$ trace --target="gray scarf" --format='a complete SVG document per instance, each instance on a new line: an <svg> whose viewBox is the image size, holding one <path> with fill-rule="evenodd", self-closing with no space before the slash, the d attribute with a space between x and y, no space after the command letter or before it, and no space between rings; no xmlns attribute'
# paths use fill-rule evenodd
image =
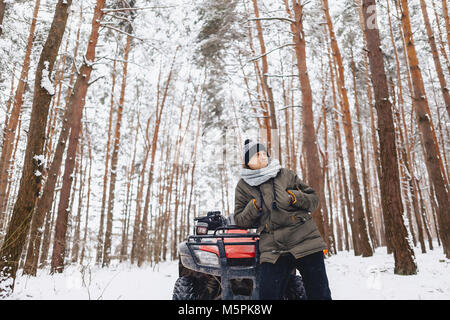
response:
<svg viewBox="0 0 450 320"><path fill-rule="evenodd" d="M245 182L252 186L258 186L272 178L273 178L277 175L281 168L279 160L275 159L269 159L269 163L267 167L256 170L242 168L240 172L241 176Z"/></svg>

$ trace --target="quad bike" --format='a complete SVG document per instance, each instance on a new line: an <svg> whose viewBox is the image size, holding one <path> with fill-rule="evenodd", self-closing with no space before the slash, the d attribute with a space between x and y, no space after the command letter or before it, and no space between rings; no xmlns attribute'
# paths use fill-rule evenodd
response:
<svg viewBox="0 0 450 320"><path fill-rule="evenodd" d="M172 300L259 300L259 236L254 229L243 229L232 224L217 211L208 212L206 216L195 218L194 234L189 236L187 241L180 243L178 247L179 261L179 277L175 283ZM290 276L284 299L289 300L301 300L307 298L301 277L295 274L295 268Z"/></svg>

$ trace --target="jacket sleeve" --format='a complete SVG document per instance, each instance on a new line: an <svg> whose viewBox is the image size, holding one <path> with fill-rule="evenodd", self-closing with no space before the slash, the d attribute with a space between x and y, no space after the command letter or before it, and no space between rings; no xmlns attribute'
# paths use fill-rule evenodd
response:
<svg viewBox="0 0 450 320"><path fill-rule="evenodd" d="M238 184L235 191L235 201L234 220L237 226L245 228L251 228L255 223L259 217L259 211L255 206L252 199L248 200L243 191Z"/></svg>
<svg viewBox="0 0 450 320"><path fill-rule="evenodd" d="M290 190L295 196L295 201L292 205L307 211L312 212L318 208L319 204L319 198L315 190L310 187L300 180L298 176L294 172L294 184L296 189Z"/></svg>

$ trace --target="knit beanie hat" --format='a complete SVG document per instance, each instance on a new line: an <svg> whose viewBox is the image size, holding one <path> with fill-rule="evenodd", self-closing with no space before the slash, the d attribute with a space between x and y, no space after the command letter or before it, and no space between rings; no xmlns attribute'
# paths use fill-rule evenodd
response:
<svg viewBox="0 0 450 320"><path fill-rule="evenodd" d="M254 142L249 139L246 139L244 144L244 148L243 152L244 154L244 163L246 167L248 167L248 163L252 157L252 156L261 151L265 151L267 154L267 151L266 147L262 144L258 142Z"/></svg>

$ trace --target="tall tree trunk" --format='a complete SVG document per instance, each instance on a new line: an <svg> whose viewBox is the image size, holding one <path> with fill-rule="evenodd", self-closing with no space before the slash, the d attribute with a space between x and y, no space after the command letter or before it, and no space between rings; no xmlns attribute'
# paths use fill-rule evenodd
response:
<svg viewBox="0 0 450 320"><path fill-rule="evenodd" d="M107 138L106 150L105 161L105 168L103 178L103 186L101 207L100 214L100 222L97 240L97 246L96 263L100 265L104 252L104 224L106 204L107 199L108 195L107 193L108 183L108 176L110 172L109 167L110 164L111 150L112 120L114 111L116 76L116 66L118 57L117 54L119 44L117 42L116 52L115 57L113 63L113 68L111 76L112 80L109 117L108 125Z"/></svg>
<svg viewBox="0 0 450 320"><path fill-rule="evenodd" d="M448 7L447 2L447 0L442 0L442 8L445 21L445 23L447 34L447 44L450 51L450 20Z"/></svg>
<svg viewBox="0 0 450 320"><path fill-rule="evenodd" d="M434 250L433 249L432 237L430 229L428 226L428 224L426 210L423 199L421 190L420 189L418 181L414 176L413 182L414 186L417 190L418 197L419 199L418 200L420 204L420 211L422 218L422 220L424 224L425 230L427 234L428 239L429 247L430 250Z"/></svg>
<svg viewBox="0 0 450 320"><path fill-rule="evenodd" d="M169 88L171 83L176 56L179 48L177 47L168 76L165 86L161 103L157 109L156 121L152 139L151 148L151 154L149 174L148 184L148 188L145 201L144 209L144 213L139 238L139 243L138 266L141 266L144 260L144 250L146 243L147 234L148 226L147 227L148 219L148 209L150 201L150 188L152 184L153 180L154 172L154 167L157 144L159 131L160 126L162 117L162 113L166 104L166 100Z"/></svg>
<svg viewBox="0 0 450 320"><path fill-rule="evenodd" d="M176 180L175 192L176 198L174 214L174 222L172 226L173 241L172 244L171 253L172 259L175 259L177 250L178 243L177 238L180 233L179 231L180 227L178 225L178 215L180 204L182 200L181 190L178 196L178 189L184 190L184 188L178 188L182 184L178 181L182 181L184 174L184 156L181 159L181 165L179 162L180 154L184 154L182 153L181 148L183 142L186 136L187 130L190 126L190 123L195 103L195 94L191 106L188 117L187 116L186 128L182 134L182 123L184 118L183 116L184 110L185 98L182 99L181 104L180 116L178 130L179 133L177 137L177 145L174 165L176 165L176 175L175 182ZM185 91L184 98L186 95L187 89ZM226 212L225 206L223 211ZM226 185L226 181L224 184Z"/></svg>
<svg viewBox="0 0 450 320"><path fill-rule="evenodd" d="M376 11L375 0L363 0L362 8L365 22L363 32L366 33L371 74L375 97L375 106L377 111L378 125L378 132L380 143L380 154L382 174L380 178L380 182L383 212L386 232L390 234L392 241L395 263L394 273L407 275L417 273L417 267L414 260L414 252L409 245L407 231L403 221L403 206L401 196L400 184L394 123L392 112L392 106L390 100L381 47L381 43L378 29L373 26L368 25L372 14Z"/></svg>
<svg viewBox="0 0 450 320"><path fill-rule="evenodd" d="M333 221L334 221L333 216L332 190L330 183L330 164L328 148L328 127L327 120L326 95L326 86L325 84L328 79L325 79L322 83L323 90L322 93L322 113L324 128L324 146L325 150L324 161L324 176L326 179L329 203L329 215L324 223L329 224L329 231L328 239L326 240L330 253L337 254L334 234Z"/></svg>
<svg viewBox="0 0 450 320"><path fill-rule="evenodd" d="M442 150L446 150L446 140L444 137L444 129L442 123L442 118L439 105L441 105L440 104L437 97L436 90L435 86L433 82L431 82L431 86L433 94L435 105L438 107L436 108L437 114L437 118L438 124L437 126L439 135L439 139L441 146ZM449 176L450 172L449 165L447 158L447 152L443 152L443 164L445 176ZM430 77L431 80L432 77L430 67L428 67L428 73ZM448 130L447 126L445 126L445 130L447 130L447 137L450 137L450 135L448 135Z"/></svg>
<svg viewBox="0 0 450 320"><path fill-rule="evenodd" d="M333 128L335 148L337 151L336 160L338 165L337 167L339 183L339 190L343 190L343 192L339 192L341 203L346 245L346 250L349 250L349 237L347 219L348 215L349 222L351 229L352 242L355 255L361 255L357 239L357 231L354 219L352 219L353 215L353 207L350 198L351 192L348 187L347 180L347 176L344 162L339 117L340 113L338 109L335 81L335 66L332 62L331 48L329 46L328 51L330 78L333 101L333 120L334 124Z"/></svg>
<svg viewBox="0 0 450 320"><path fill-rule="evenodd" d="M2 129L3 131L5 130L9 120L9 116L14 94L15 86L15 78L16 62L13 67L12 75L11 80L11 87L8 101L7 104L4 125ZM2 210L0 207L0 232L3 232L4 224L6 222L6 218L7 214L6 210ZM6 201L6 204L5 206L7 209L8 205L8 201ZM9 200L9 195L5 197ZM12 184L8 184L9 188ZM1 237L0 241L2 241ZM10 176L10 174L7 175ZM0 173L1 175L1 170Z"/></svg>
<svg viewBox="0 0 450 320"><path fill-rule="evenodd" d="M373 156L372 158L375 163L376 170L373 171L374 176L374 180L376 187L369 189L369 193L372 194L371 199L371 204L375 202L375 198L379 198L380 196L378 191L380 189L377 184L378 178L381 174L381 166L379 152L379 143L377 139L375 124L375 120L373 94L372 89L370 84L369 65L368 58L366 54L364 54L364 61L365 79L367 95L367 99L369 107L370 115L370 126L371 130L370 134L371 138L371 143L373 152ZM365 28L364 27L364 18L362 13L362 9L360 4L360 0L355 0L356 5L359 9L358 8L358 13L361 29ZM381 211L378 206L373 208L373 217L381 216ZM366 34L363 31L363 37L365 46L367 43ZM368 166L369 168L371 163L370 161L371 157L368 157ZM391 253L390 245L388 242L388 252Z"/></svg>
<svg viewBox="0 0 450 320"><path fill-rule="evenodd" d="M440 50L442 55L444 59L448 70L450 75L450 64L448 56L446 51L445 46L444 40L442 34L442 30L440 24L440 19L437 8L436 7L435 1L431 1L433 8L436 23L435 24L437 27L439 44Z"/></svg>
<svg viewBox="0 0 450 320"><path fill-rule="evenodd" d="M80 183L78 193L78 199L77 214L75 218L75 227L72 244L73 243L71 256L71 260L74 264L78 261L80 246L81 222L81 216L83 205L83 192L84 190L86 170L83 169L83 164L84 148L83 144L84 140L84 136L82 132L81 137L81 142L79 146L79 171ZM87 163L85 168L87 168Z"/></svg>
<svg viewBox="0 0 450 320"><path fill-rule="evenodd" d="M406 0L401 0L401 16L403 32L407 46L407 53L413 86L414 104L415 112L417 120L421 133L420 137L425 150L425 161L429 176L433 184L438 205L438 221L444 252L447 258L450 258L450 202L447 181L443 171L443 167L432 122L422 76L419 64L411 29L411 25L408 4Z"/></svg>
<svg viewBox="0 0 450 320"><path fill-rule="evenodd" d="M350 174L350 181L353 193L354 210L357 234L357 238L359 243L359 248L363 257L373 256L373 252L369 242L369 239L366 226L365 217L361 194L356 169L355 151L352 124L347 90L345 84L344 68L339 46L337 41L329 11L328 0L323 0L325 15L327 23L334 57L337 63L338 71L337 77L338 87L342 100L343 125L345 134L348 155Z"/></svg>
<svg viewBox="0 0 450 320"><path fill-rule="evenodd" d="M48 254L52 237L53 231L54 222L56 214L56 207L57 203L56 199L59 192L59 190L56 190L53 202L53 206L46 216L45 227L43 234L42 244L42 248L39 257L39 251L35 256L35 262L32 262L37 266L38 264L38 258L39 260L39 267L41 268L47 265ZM58 185L60 185L62 176L58 180Z"/></svg>
<svg viewBox="0 0 450 320"><path fill-rule="evenodd" d="M35 77L34 92L25 156L19 190L6 236L0 252L0 296L8 295L13 291L18 264L26 239L35 205L41 186L41 173L44 163L42 158L49 105L52 97L51 91L48 87L50 80L49 80L59 49L65 29L71 0L59 0L56 6L55 12L48 36L40 56Z"/></svg>
<svg viewBox="0 0 450 320"><path fill-rule="evenodd" d="M400 105L400 115L397 126L400 136L401 143L398 147L403 161L407 176L406 179L411 196L411 200L415 216L418 229L419 242L421 243L422 251L425 254L425 248L423 238L423 233L421 221L416 188L413 184L414 175L414 171L412 166L410 144L410 140L405 118L405 105L403 96L402 73L400 67L400 62L398 52L395 41L394 33L392 27L392 23L390 15L390 7L389 0L386 0L390 34L391 41L396 61L398 96L399 96L398 100Z"/></svg>
<svg viewBox="0 0 450 320"><path fill-rule="evenodd" d="M56 127L56 122L58 118L58 112L60 105L62 90L62 86L66 68L66 62L68 55L69 57L68 50L69 43L71 39L71 27L69 26L68 34L66 38L66 42L65 49L63 55L62 62L62 66L59 71L59 76L56 72L55 81L55 90L58 90L56 97L53 98L51 108L52 112L49 118L47 129L47 138L45 146L44 145L46 158L50 161L53 154L53 140L55 135ZM61 59L58 59L58 65L61 61Z"/></svg>
<svg viewBox="0 0 450 320"><path fill-rule="evenodd" d="M11 167L12 169L14 168L14 164L16 157L15 157L19 144L21 132L22 119L22 115L19 115L19 120L16 137L15 145L12 156ZM10 198L11 191L12 187L13 187L11 182L13 181L14 170L11 170L10 171L8 181L9 181L8 186L6 193L6 197L10 203L11 204L6 203L5 208L5 213L7 213L10 211L12 201L15 200ZM16 191L18 183L14 183L14 191ZM6 218L6 214L5 215Z"/></svg>
<svg viewBox="0 0 450 320"><path fill-rule="evenodd" d="M330 72L330 77L332 97L333 104L332 123L333 124L332 128L334 136L335 160L337 164L337 184L339 185L338 190L343 190L343 192L338 192L343 221L345 250L349 251L350 248L349 243L349 237L346 211L348 212L348 216L351 217L353 208L352 207L349 200L349 195L350 191L348 189L345 168L343 164L343 156L341 139L339 125L339 120L337 114L337 101L334 72L331 55L331 49L328 45L328 61ZM353 242L355 250L355 255L359 255L357 245ZM351 220L350 222L352 231L353 231L354 227ZM355 232L352 232L352 238L354 239L353 233ZM345 195L345 202L344 199L344 193Z"/></svg>
<svg viewBox="0 0 450 320"><path fill-rule="evenodd" d="M407 185L408 181L408 177L406 171L406 163L407 165L406 155L402 147L397 147L397 157L399 162L400 178L400 187L401 193L403 200L403 207L405 208L407 221L407 226L409 229L409 233L411 237L412 243L414 247L417 245L417 241L414 229L414 224L412 218L411 207L411 203L409 197ZM397 139L396 144L398 146L402 146L404 142L399 121L399 114L398 110L394 110L393 114L396 139ZM390 97L395 97L395 91L393 87L390 92ZM392 106L396 106L395 98L393 98ZM388 80L392 82L392 77Z"/></svg>
<svg viewBox="0 0 450 320"><path fill-rule="evenodd" d="M434 35L429 18L427 11L427 7L424 0L420 0L420 4L425 24L425 26L432 55L435 66L436 71L440 85L442 93L446 107L447 113L450 119L450 96L442 66L440 60ZM446 3L446 0L442 1Z"/></svg>
<svg viewBox="0 0 450 320"><path fill-rule="evenodd" d="M139 175L137 184L136 201L136 211L132 239L132 245L130 257L131 263L133 264L138 255L139 251L138 247L139 245L139 238L141 223L142 200L144 184L145 180L145 176L150 148L148 143L145 148L144 158L142 162L142 168ZM149 127L151 117L149 117L147 121L146 136L147 140Z"/></svg>
<svg viewBox="0 0 450 320"><path fill-rule="evenodd" d="M46 215L50 215L51 208L53 200L56 199L55 195L55 187L60 174L62 162L67 140L70 130L70 124L69 120L73 112L73 105L69 105L67 100L66 104L59 136L52 162L48 170L47 179L44 186L42 194L37 203L35 212L33 216L26 259L23 272L28 275L36 275L38 264L39 250L40 252L42 229ZM75 72L75 62L74 60L69 81L69 87L66 94L66 99L70 98L72 91L71 87L73 83ZM73 56L77 57L78 53L79 41L82 18L82 12L80 12L80 21L78 27L77 36Z"/></svg>
<svg viewBox="0 0 450 320"><path fill-rule="evenodd" d="M137 124L135 125L136 131L134 137L134 144L133 155L129 169L128 176L126 196L125 213L122 236L122 241L120 255L120 262L121 262L127 259L128 251L129 222L131 214L129 213L131 205L131 200L133 196L133 178L136 168L136 161L137 143L139 134L140 122L140 115L138 111L137 120ZM132 131L130 128L130 138L132 135Z"/></svg>
<svg viewBox="0 0 450 320"><path fill-rule="evenodd" d="M24 95L27 83L30 64L30 59L33 43L40 4L40 0L36 0L34 8L33 15L24 56L23 64L19 80L13 102L13 108L3 130L3 137L0 161L0 227L2 224L2 220L5 214L5 208L7 201L6 192L8 181L11 157L12 152L14 145L14 140L18 122L19 116L21 113L23 102L23 95Z"/></svg>
<svg viewBox="0 0 450 320"><path fill-rule="evenodd" d="M113 216L115 196L115 185L117 173L117 167L120 143L120 132L122 120L123 108L125 97L126 82L128 62L132 36L128 35L127 37L124 55L123 70L123 75L121 89L117 114L113 147L113 151L111 159L111 173L109 190L109 194L107 214L107 223L106 227L102 267L103 266L109 266L111 249ZM131 33L131 27L127 30Z"/></svg>
<svg viewBox="0 0 450 320"><path fill-rule="evenodd" d="M70 260L71 245L73 244L72 237L72 232L76 218L76 214L72 214L75 201L75 197L77 189L78 179L82 176L79 176L80 166L79 155L80 151L79 147L79 143L75 154L75 159L74 170L72 174L74 178L71 188L70 197L70 203L68 209L65 211L69 212L65 242L66 242L66 248L64 254L64 260ZM83 130L81 127L81 131Z"/></svg>
<svg viewBox="0 0 450 320"><path fill-rule="evenodd" d="M202 88L199 101L198 110L197 125L195 137L195 141L193 147L193 154L191 172L191 180L189 200L187 207L187 218L186 216L187 224L187 229L189 233L190 231L191 215L191 211L194 189L195 173L197 157L197 151L198 141L200 134L201 125L202 107L202 99L204 91L204 85Z"/></svg>
<svg viewBox="0 0 450 320"><path fill-rule="evenodd" d="M178 214L180 202L179 189L179 177L181 177L181 165L177 163L175 173L175 188L174 192L175 198L175 204L174 209L173 222L168 221L172 226L171 255L171 259L174 260L176 256L176 252L177 244L176 238L178 233Z"/></svg>
<svg viewBox="0 0 450 320"><path fill-rule="evenodd" d="M327 224L323 222L325 214L321 213L326 209L326 201L324 193L323 178L323 174L321 171L320 162L317 145L317 138L315 133L313 108L312 91L306 61L306 45L305 36L303 28L303 7L298 0L292 0L295 22L291 24L291 30L293 34L293 39L295 44L295 48L300 85L302 93L302 116L303 142L306 153L307 171L307 183L318 192L320 201L319 208L312 213L313 218L323 238L327 240L328 236ZM285 0L286 9L291 17L289 6Z"/></svg>
<svg viewBox="0 0 450 320"><path fill-rule="evenodd" d="M373 214L371 209L369 195L369 188L368 177L366 169L366 160L364 154L364 149L365 145L364 143L362 126L361 124L360 107L357 89L356 69L352 47L351 50L352 58L351 65L353 77L352 76L355 102L355 108L356 112L357 122L359 141L359 149L361 157L361 165L363 188L365 210L367 215L369 233L371 241L372 247L377 247L377 242L373 218Z"/></svg>
<svg viewBox="0 0 450 320"><path fill-rule="evenodd" d="M87 237L88 231L89 213L90 203L91 188L92 166L92 158L91 139L88 132L86 127L86 133L88 144L89 167L88 177L87 192L86 212L85 217L85 223L84 232L81 249L80 261L80 265L83 265L83 261L85 256L86 246Z"/></svg>
<svg viewBox="0 0 450 320"><path fill-rule="evenodd" d="M278 127L276 117L275 105L272 88L270 86L268 82L268 64L265 43L261 24L261 20L255 20L256 25L258 38L261 50L262 70L262 87L265 93L265 95L268 101L268 113L269 117L265 119L266 130L267 140L267 147L270 154L276 156L279 151L278 147L280 143L278 139ZM257 0L253 0L254 13L256 18L259 19L259 11L258 4ZM281 154L277 158L281 159Z"/></svg>
<svg viewBox="0 0 450 320"><path fill-rule="evenodd" d="M65 163L63 181L58 208L58 215L56 220L54 244L53 248L51 272L56 272L61 273L64 268L64 257L66 248L65 239L66 241L67 222L69 213L67 210L69 206L70 193L72 182L72 175L74 167L75 155L77 148L81 126L82 112L84 107L86 95L88 89L90 76L92 71L95 55L96 46L98 41L100 25L103 15L103 9L105 5L105 0L97 0L92 21L92 28L83 64L80 69L80 72L74 85L73 93L69 101L69 105L74 105L71 123L71 129L68 148Z"/></svg>

